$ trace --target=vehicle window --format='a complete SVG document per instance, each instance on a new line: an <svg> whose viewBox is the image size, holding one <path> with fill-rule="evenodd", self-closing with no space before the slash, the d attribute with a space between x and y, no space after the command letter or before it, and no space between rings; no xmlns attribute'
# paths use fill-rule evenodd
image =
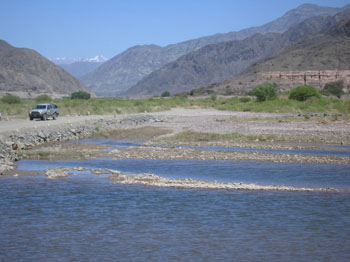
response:
<svg viewBox="0 0 350 262"><path fill-rule="evenodd" d="M48 109L52 109L52 106L50 105L48 105Z"/></svg>
<svg viewBox="0 0 350 262"><path fill-rule="evenodd" d="M38 105L33 109L46 109L46 105Z"/></svg>

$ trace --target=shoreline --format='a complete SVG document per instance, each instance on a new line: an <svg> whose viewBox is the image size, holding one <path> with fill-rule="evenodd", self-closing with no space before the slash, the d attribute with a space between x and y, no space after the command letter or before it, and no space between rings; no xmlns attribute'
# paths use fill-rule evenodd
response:
<svg viewBox="0 0 350 262"><path fill-rule="evenodd" d="M133 158L219 160L243 160L285 162L302 162L350 164L350 158L307 155L283 154L276 154L256 152L206 152L189 148L166 149L151 147L155 145L166 145L172 147L184 145L236 147L247 148L285 149L319 148L326 145L338 150L335 146L344 145L350 145L350 121L319 122L315 121L273 121L264 119L278 116L279 114L232 112L204 109L185 109L179 108L165 112L149 113L129 115L103 116L94 117L90 120L76 118L74 123L70 121L57 125L51 125L45 121L39 122L42 126L39 131L32 127L25 128L20 131L14 130L0 133L0 174L14 168L14 163L22 157L29 159L38 159L39 155L35 156L36 152L48 148L54 151L58 144L63 142L91 137L110 137L116 140L123 138L138 141L143 140L143 147L126 149L97 155L107 155L116 158L128 159ZM94 146L92 150L102 151L102 147ZM86 152L86 160L95 156ZM239 121L226 120L240 117ZM53 158L61 159L58 155L52 154ZM186 137L181 135L188 133L193 136ZM251 119L261 116L260 121ZM246 114L247 120L243 121ZM215 135L212 141L211 135ZM29 152L34 154L28 156Z"/></svg>

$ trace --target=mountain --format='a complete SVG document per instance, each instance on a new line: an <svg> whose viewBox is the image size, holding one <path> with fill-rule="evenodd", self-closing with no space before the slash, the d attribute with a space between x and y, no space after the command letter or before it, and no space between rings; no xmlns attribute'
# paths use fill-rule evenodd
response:
<svg viewBox="0 0 350 262"><path fill-rule="evenodd" d="M270 56L282 49L311 34L325 29L334 24L339 20L335 17L329 17L320 16L310 18L291 28L287 31L281 34L277 33L257 34L243 40L230 41L216 44L208 45L198 50L185 55L157 70L144 78L126 92L126 96L140 96L159 95L164 91L168 91L173 94L187 91L234 78L237 75L254 63L268 56Z"/></svg>
<svg viewBox="0 0 350 262"><path fill-rule="evenodd" d="M235 40L241 40L254 35L258 33L262 34L272 32L280 33L299 23L308 18L315 16L326 16L333 15L343 9L337 8L323 7L315 5L306 4L288 12L284 15L276 20L262 26L245 29L238 32L232 32L224 34L217 34L163 47L153 45L135 46L114 57L94 71L79 79L84 83L94 92L98 95L105 96L112 96L120 94L130 88L147 75L182 56L205 46L211 44ZM348 5L342 8L349 8Z"/></svg>
<svg viewBox="0 0 350 262"><path fill-rule="evenodd" d="M94 56L96 57L86 58L78 58L60 57L53 59L51 59L51 61L58 65L72 75L77 78L79 78L91 72L96 69L101 65L109 59L103 56Z"/></svg>
<svg viewBox="0 0 350 262"><path fill-rule="evenodd" d="M168 62L167 58L164 54L163 48L155 45L145 45L143 46L136 46L129 49L117 56L107 61L93 72L82 77L81 81L87 85L92 91L101 96L116 96L119 92L124 91L129 88L132 84L137 83L137 81Z"/></svg>
<svg viewBox="0 0 350 262"><path fill-rule="evenodd" d="M85 62L98 63L102 63L107 61L109 59L106 57L101 55L97 55L99 56L96 56L88 58L80 58L62 57L58 57L50 60L53 62L58 65L62 65L71 64L79 62Z"/></svg>
<svg viewBox="0 0 350 262"><path fill-rule="evenodd" d="M103 64L103 62L73 62L75 63L67 64L60 64L59 66L78 79L89 73L93 71Z"/></svg>
<svg viewBox="0 0 350 262"><path fill-rule="evenodd" d="M199 92L203 94L220 93L232 94L237 93L243 93L258 85L268 82L276 83L280 91L289 90L294 87L303 84L308 84L313 85L319 88L323 87L325 83L334 81L343 80L349 89L350 85L350 10L342 13L338 18L343 18L330 28L326 29L322 32L308 37L286 48L277 55L265 59L253 65L233 80L203 88Z"/></svg>
<svg viewBox="0 0 350 262"><path fill-rule="evenodd" d="M75 91L81 90L90 92L84 85L65 71L35 51L30 49L14 47L2 40L0 40L0 94L11 93L24 97L34 97L41 94L47 94L53 97L60 97L69 95Z"/></svg>

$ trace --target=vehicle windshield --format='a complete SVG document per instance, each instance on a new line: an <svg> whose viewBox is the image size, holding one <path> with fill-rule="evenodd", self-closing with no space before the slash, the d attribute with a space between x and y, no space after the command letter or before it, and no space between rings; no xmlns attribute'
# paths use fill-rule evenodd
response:
<svg viewBox="0 0 350 262"><path fill-rule="evenodd" d="M38 105L33 109L46 109L46 105Z"/></svg>

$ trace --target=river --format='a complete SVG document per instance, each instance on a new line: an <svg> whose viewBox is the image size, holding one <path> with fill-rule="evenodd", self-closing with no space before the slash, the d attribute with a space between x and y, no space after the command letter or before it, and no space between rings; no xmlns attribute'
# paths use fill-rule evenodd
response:
<svg viewBox="0 0 350 262"><path fill-rule="evenodd" d="M43 175L28 175L6 176L0 179L0 261L275 261L350 261L350 170L349 165L281 163L242 161L169 161L147 160L114 160L108 158L80 161L49 161L27 160L19 161L18 170L43 172L46 168L62 167L110 168L127 173L139 173L146 172L169 178L190 178L204 180L284 185L299 187L334 187L343 190L338 193L215 190L197 189L163 188L135 185L125 185L111 184L105 175L94 175L87 171L79 172L62 179L50 180Z"/></svg>

